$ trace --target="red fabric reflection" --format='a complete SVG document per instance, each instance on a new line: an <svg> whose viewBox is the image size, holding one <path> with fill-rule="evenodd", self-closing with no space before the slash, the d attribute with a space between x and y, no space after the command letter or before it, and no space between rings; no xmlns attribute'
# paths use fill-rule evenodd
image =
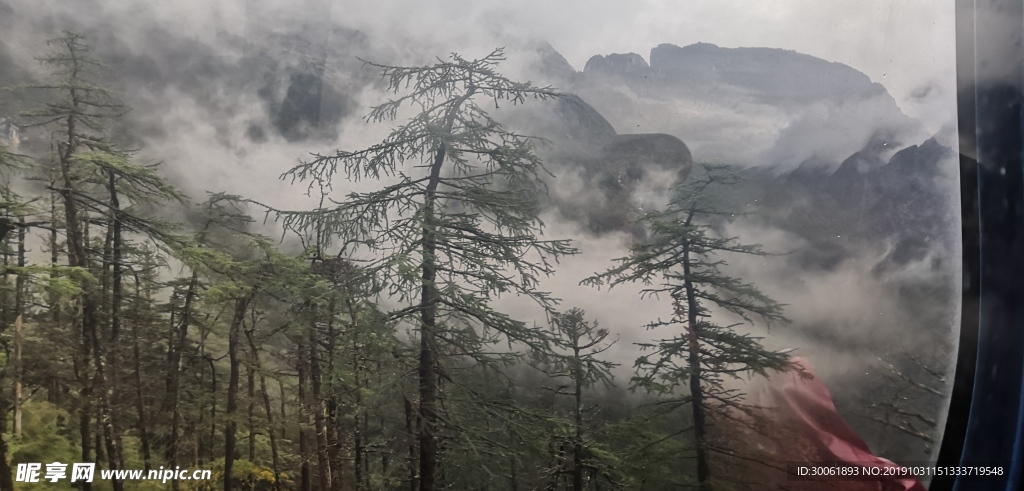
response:
<svg viewBox="0 0 1024 491"><path fill-rule="evenodd" d="M758 446L770 452L780 461L812 465L816 462L840 462L863 467L897 468L897 464L873 454L865 443L837 412L830 392L819 377L815 376L805 359L797 357L792 360L795 369L773 375L767 382L751 393L751 402L758 406L767 423L764 434L768 438ZM791 477L778 487L788 489L831 489L845 491L925 491L925 487L915 478L881 477L873 480L813 482L794 482Z"/></svg>

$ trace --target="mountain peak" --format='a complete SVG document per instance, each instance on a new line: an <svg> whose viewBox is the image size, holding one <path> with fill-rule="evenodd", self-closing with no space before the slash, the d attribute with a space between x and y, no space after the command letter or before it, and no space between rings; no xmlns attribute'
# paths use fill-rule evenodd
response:
<svg viewBox="0 0 1024 491"><path fill-rule="evenodd" d="M584 69L584 73L591 75L607 75L634 78L632 77L643 76L649 71L650 66L642 56L636 53L614 53L605 56L601 55L595 55L589 59Z"/></svg>
<svg viewBox="0 0 1024 491"><path fill-rule="evenodd" d="M884 87L871 81L867 75L849 66L789 50L757 47L724 48L709 43L698 43L682 47L670 44L661 44L650 51L650 67L665 79L681 82L723 84L757 91L778 100L800 103L831 99L848 99L852 97L868 97L886 93Z"/></svg>
<svg viewBox="0 0 1024 491"><path fill-rule="evenodd" d="M683 49L688 50L711 50L722 49L717 45L712 43L702 42L697 42L683 47L670 43L662 43L652 49L652 53L655 50Z"/></svg>
<svg viewBox="0 0 1024 491"><path fill-rule="evenodd" d="M528 47L536 56L533 68L547 77L551 77L563 82L571 82L578 74L577 70L567 61L565 57L546 41L541 41Z"/></svg>

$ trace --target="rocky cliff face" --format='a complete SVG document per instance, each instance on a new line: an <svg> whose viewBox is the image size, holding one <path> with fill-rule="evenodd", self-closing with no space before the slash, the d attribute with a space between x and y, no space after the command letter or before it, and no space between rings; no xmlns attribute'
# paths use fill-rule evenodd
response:
<svg viewBox="0 0 1024 491"><path fill-rule="evenodd" d="M643 201L636 189L643 186L638 168L650 169L653 176L658 165L640 163L657 153L651 145L623 145L614 158L607 154L610 135L651 132L686 141L687 161L733 163L749 180L732 194L734 207L759 211L769 223L808 239L814 246L793 257L797 267L832 268L868 242L885 250L880 270L923 260L934 251L950 252L947 243L955 221L950 194L955 191L952 171L953 150L922 134L920 124L903 114L883 87L855 69L791 51L763 48L724 49L707 43L681 47L665 44L652 49L649 63L635 53L592 56L582 72L566 76L567 64L549 63L579 96L559 106L558 128L544 133L574 144L561 147L569 155L555 155L556 161L578 159L590 175L604 173L595 189L616 189L600 198L618 204L614 209L633 208L633 217ZM629 213L606 210L608 220L586 219L592 230L598 233L622 229ZM802 126L812 122L846 138L841 149L818 150L828 138L813 130L795 137ZM734 148L718 151L730 142L750 150L764 134L771 143L761 146L754 161L729 160L740 153ZM621 186L617 176L635 180L631 186ZM776 120L769 124L758 118L768 113ZM857 110L871 112L872 119L855 114ZM641 167L633 168L621 163L630 159ZM588 202L586 210L601 209ZM557 60L552 49L546 59ZM746 140L748 132L760 135Z"/></svg>
<svg viewBox="0 0 1024 491"><path fill-rule="evenodd" d="M818 250L830 250L860 248L866 243L884 248L884 259L879 263L877 272L888 271L911 262L928 259L929 255L944 256L949 260L955 245L950 243L951 232L958 227L953 209L955 197L950 191L955 183L950 167L955 156L951 149L939 144L933 137L920 145L910 145L886 160L869 151L858 152L843 161L835 171L829 171L827 166L806 163L796 170L765 182L764 208L772 222L811 240ZM805 257L804 267L823 266Z"/></svg>
<svg viewBox="0 0 1024 491"><path fill-rule="evenodd" d="M602 115L579 97L570 96L539 112L544 123L529 123L534 130L540 130L553 144L539 148L542 156L560 178L552 182L549 205L557 208L565 218L579 222L586 230L598 234L625 230L639 236L644 233L632 223L638 217L647 199L649 207L656 194L666 195L671 185L686 179L693 167L692 155L686 144L676 136L659 133L618 133Z"/></svg>
<svg viewBox="0 0 1024 491"><path fill-rule="evenodd" d="M604 114L612 117L619 131L668 133L683 139L700 159L733 163L743 166L767 165L792 169L808 158L820 157L839 162L868 145L874 139L886 139L892 148L920 142L929 137L918 122L904 115L885 88L854 68L790 51L766 48L725 48L703 43L682 47L666 44L651 49L648 63L636 53L593 56L568 88Z"/></svg>
<svg viewBox="0 0 1024 491"><path fill-rule="evenodd" d="M946 371L956 307L957 255L956 164L954 151L902 113L883 87L850 67L787 51L768 49L727 49L701 44L684 47L663 45L652 50L649 64L637 54L594 56L575 77L561 76L588 107L560 120L562 130L551 135L575 135L569 140L588 142L587 133L604 135L612 125L618 134L651 132L677 137L692 151L693 162L732 163L745 180L716 194L722 208L754 213L744 218L743 229L786 233L790 253L772 260L780 273L754 272L750 278L774 292L794 286L804 296L787 299L799 319L785 329L795 344L857 360L847 373L838 368L829 382L836 390L837 406L875 451L896 459L929 460L934 447L919 437L911 437L882 421L898 419L876 405L895 401L899 410L937 420L941 418L942 398L908 385L878 362L881 356L905 375L941 389L943 381L932 376ZM640 180L616 194L608 194L601 185L573 187L568 201L559 204L565 215L585 223L594 234L625 230L642 240L644 231L621 225L640 212L651 181ZM581 149L577 155L590 156L594 171L617 175L612 161ZM920 434L936 442L940 429L921 426ZM634 160L651 150L633 148ZM738 226L730 217L715 226ZM600 212L601 221L578 211ZM602 113L610 124L595 123ZM653 177L657 166L645 165ZM652 182L669 182L663 174Z"/></svg>
<svg viewBox="0 0 1024 491"><path fill-rule="evenodd" d="M884 87L871 81L866 75L844 64L831 62L793 51L770 48L723 48L707 43L699 43L683 47L663 43L650 51L651 64L650 73L657 82L676 86L681 90L704 91L709 89L726 87L745 91L753 98L772 104L794 107L825 100L854 100L880 96L889 97Z"/></svg>

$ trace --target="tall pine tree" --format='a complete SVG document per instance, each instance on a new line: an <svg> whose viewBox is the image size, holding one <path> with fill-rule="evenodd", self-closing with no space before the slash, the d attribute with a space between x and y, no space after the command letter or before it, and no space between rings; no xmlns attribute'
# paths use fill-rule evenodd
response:
<svg viewBox="0 0 1024 491"><path fill-rule="evenodd" d="M528 99L550 99L558 96L552 89L513 81L495 71L504 55L498 50L478 60L468 60L456 55L429 66L405 67L369 64L380 70L395 98L373 108L366 119L371 122L391 121L409 107L416 113L380 143L359 151L339 151L332 155L319 155L285 173L286 178L329 186L341 179L387 179L389 183L372 192L354 193L330 206L305 213L272 210L290 230L317 230L348 247L349 253L367 258L362 267L386 286L385 294L405 305L389 314L392 321L412 323L419 331L418 369L419 395L418 406L419 490L432 491L438 487L438 466L443 425L440 379L453 356L482 364L513 360L514 356L497 354L489 347L499 341L532 345L544 344L547 333L492 308L493 298L506 293L530 298L549 310L555 301L538 288L539 277L553 273L552 258L575 252L565 240L541 240L538 198L544 166L534 151L534 138L509 131L485 111L484 105L519 104Z"/></svg>
<svg viewBox="0 0 1024 491"><path fill-rule="evenodd" d="M723 166L703 166L701 175L694 176L676 189L674 197L664 210L648 213L639 220L651 235L648 240L633 247L629 256L617 260L618 266L584 280L583 284L616 286L625 283L643 284L642 296L657 296L671 308L669 318L652 321L646 328L672 332L669 336L639 346L648 353L636 360L635 385L648 391L672 397L690 406L694 425L697 480L702 489L711 489L710 453L719 450L708 438L709 411L725 415L732 410L743 410L740 393L724 385L724 378L788 369L788 355L764 349L759 338L737 331L743 323L762 322L769 326L785 321L782 305L769 298L753 285L728 274L724 257L730 254L767 256L760 246L742 244L737 237L722 237L715 229L716 221L737 214L721 209L715 202L716 191L735 183L737 178ZM723 325L720 320L732 315L743 322ZM688 389L688 396L680 396L679 389Z"/></svg>

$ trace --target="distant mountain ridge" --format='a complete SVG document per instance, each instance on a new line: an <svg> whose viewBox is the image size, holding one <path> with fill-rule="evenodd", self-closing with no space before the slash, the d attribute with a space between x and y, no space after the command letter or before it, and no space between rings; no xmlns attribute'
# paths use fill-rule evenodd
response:
<svg viewBox="0 0 1024 491"><path fill-rule="evenodd" d="M851 282L862 278L881 288L891 275L918 269L955 275L952 234L956 227L953 150L921 131L920 124L905 115L883 86L851 67L787 50L764 48L725 48L702 43L682 47L662 43L647 58L635 53L595 55L578 71L548 44L535 47L537 79L573 95L555 107L541 108L530 129L555 143L540 149L557 176L548 206L595 235L626 231L640 237L643 231L629 225L629 220L658 203L652 201L676 180L690 174L694 161L732 164L746 179L720 196L733 209L756 212L749 218L799 237L806 245L783 258L787 275L804 276L839 270L867 248L879 257L863 275L849 274ZM134 110L128 129L137 139L192 144L166 134L194 135L194 118L208 116L215 131L214 144L255 153L277 149L281 139L311 147L338 137L344 119L365 113L357 104L360 91L376 80L376 73L362 69L356 55L383 61L398 59L375 52L381 43L356 30L329 26L290 3L284 8L307 18L292 23L265 11L244 37L224 35L206 44L168 27L145 27L145 44L118 37L125 30L100 15L93 25L82 25L71 8L22 29L50 33L54 26L83 27L101 57L117 74ZM955 304L955 298L931 280L903 281L894 289L911 290L926 301L902 303L915 324L938 330L950 327L940 308ZM17 67L7 44L0 40L0 84L26 82L34 66ZM850 338L837 336L835 326L809 325L801 332L824 336L832 345L852 349ZM28 18L0 1L0 31ZM196 106L183 121L164 116L179 104ZM170 172L191 172L196 163L180 158L169 163ZM0 118L13 115L8 106L0 105ZM284 169L293 154L278 154ZM245 154L238 152L230 156L245 163ZM864 346L878 340L861 335ZM857 324L874 325L876 320L866 318ZM243 175L273 180L275 175ZM260 0L247 3L259 12ZM39 137L41 152L49 140Z"/></svg>
<svg viewBox="0 0 1024 491"><path fill-rule="evenodd" d="M688 134L687 115L671 114L672 104L683 100L697 107L733 110L740 114L764 107L776 108L778 116L806 122L809 113L821 117L820 125L835 125L853 140L848 153L834 152L822 156L811 147L808 156L797 160L785 158L800 152L767 154L779 157L756 165L736 166L747 182L729 193L732 206L746 210L756 209L768 223L796 234L813 244L791 257L802 268L832 269L866 243L875 244L885 256L876 269L880 272L926 259L935 250L949 251L948 240L956 221L952 206L950 169L942 166L953 162L954 150L940 144L935 137L909 140L920 135L920 124L903 114L885 88L851 67L791 51L767 48L722 48L704 42L684 47L662 44L651 50L650 64L634 53L592 56L582 71L577 72L552 48L544 44L537 49L540 69L563 82L589 104L561 105L559 127L545 131L573 142L589 142L618 127L620 134L654 131L678 137L692 149L694 162L717 160L701 153L700 130ZM879 119L843 118L842 109L856 110L860 104L870 105ZM790 125L779 130L777 138L799 146L798 128ZM719 124L712 138L744 129L742 120L735 125ZM614 99L617 95L633 106L643 106L645 112L628 111ZM819 106L835 109L822 115L814 114ZM601 234L608 229L591 227ZM635 196L631 205L640 206Z"/></svg>
<svg viewBox="0 0 1024 491"><path fill-rule="evenodd" d="M576 103L561 104L542 132L564 147L553 157L582 167L586 187L604 193L567 214L597 233L622 229L643 205L644 179L657 179L659 168L685 176L694 162L720 161L746 168L756 186L746 190L746 196L761 196L758 202L775 224L821 242L820 251L841 249L842 240L828 246L831 235L878 240L899 236L892 258L920 259L929 241L937 240L945 215L948 190L934 185L941 174L937 161L950 157L952 151L933 140L907 141L917 124L901 112L884 87L853 68L791 51L768 48L724 48L705 43L681 47L664 43L650 50L650 63L636 53L594 55L579 72L548 44L536 46L536 71L577 96ZM372 40L361 32L337 27L312 40L300 28L266 21L253 23L245 39L225 39L224 44L242 55L236 59L227 58L206 45L157 29L149 34L159 41L159 50L141 51L109 33L93 32L98 52L124 78L123 85L137 91L136 114L159 114L160 107L147 107L147 93L170 88L188 94L215 111L233 115L240 108L225 104L262 100L265 120L253 120L247 135L257 145L274 132L292 141L337 134L339 121L357 112L354 97L373 77L358 68L355 55L371 49ZM164 131L155 120L133 125L133 131L152 135ZM819 144L808 144L822 128L833 127L839 145L824 137ZM6 65L2 71L25 79L25 70ZM0 44L0 63L13 63ZM890 149L912 144L889 158Z"/></svg>
<svg viewBox="0 0 1024 491"><path fill-rule="evenodd" d="M617 78L630 85L654 93L667 87L685 93L706 93L710 91L738 90L752 98L771 104L796 105L826 100L853 100L878 96L884 96L895 103L884 87L859 71L842 63L832 62L794 51L772 48L724 48L708 43L698 43L682 47L671 44L662 44L652 49L649 56L650 64L641 56L635 53L596 55L590 58L582 71L583 79Z"/></svg>
<svg viewBox="0 0 1024 491"><path fill-rule="evenodd" d="M578 95L604 115L614 115L612 124L621 132L639 131L673 134L687 143L699 160L733 163L745 166L766 165L794 168L801 162L816 155L838 162L867 145L873 139L888 141L890 149L923 141L929 136L920 123L904 114L882 85L852 67L792 51L772 48L725 48L703 42L683 47L663 43L650 51L649 63L637 53L594 55L579 72L549 45L536 47L538 74L557 81L564 90Z"/></svg>

